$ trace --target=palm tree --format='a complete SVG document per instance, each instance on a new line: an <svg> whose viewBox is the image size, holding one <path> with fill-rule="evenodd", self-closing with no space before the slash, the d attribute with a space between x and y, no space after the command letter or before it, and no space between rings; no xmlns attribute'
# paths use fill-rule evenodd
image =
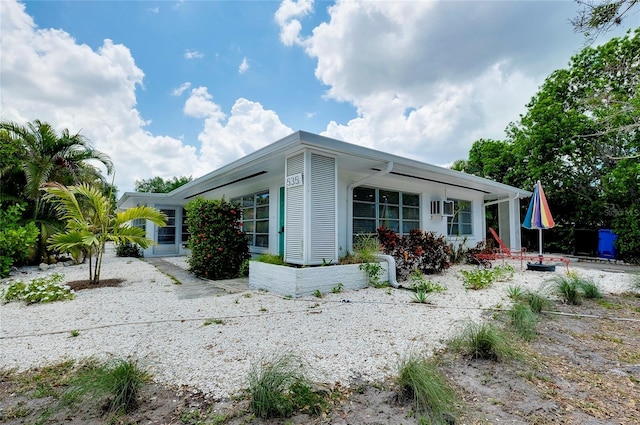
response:
<svg viewBox="0 0 640 425"><path fill-rule="evenodd" d="M0 129L13 144L20 147L18 155L20 163L19 167L24 174L26 182L22 195L36 202L35 217L40 212L41 186L45 183L53 181L68 185L79 183L88 179L103 179L98 169L87 162L93 160L100 162L105 166L108 174L113 173L113 164L107 155L91 147L87 139L79 133L71 134L68 129L63 129L59 135L51 125L40 120L36 120L24 126L11 122L4 121L0 123Z"/></svg>
<svg viewBox="0 0 640 425"><path fill-rule="evenodd" d="M56 182L67 185L71 185L86 182L104 181L104 176L88 161L96 161L104 166L110 175L113 171L113 164L107 155L91 147L87 139L78 133L72 135L67 128L58 134L50 124L37 120L23 126L9 121L0 121L0 133L3 155L15 152L16 160L0 169L2 199L11 200L23 199L29 201L31 220L37 224L41 233L36 260L40 260L45 252L44 240L56 230L57 224L53 213L42 200L41 186L48 182Z"/></svg>
<svg viewBox="0 0 640 425"><path fill-rule="evenodd" d="M65 223L65 230L52 235L49 239L49 246L62 252L69 252L77 258L83 254L89 258L89 281L95 284L99 283L102 260L107 242L123 243L128 242L139 246L144 249L152 244L153 240L146 238L145 231L139 228L130 225L131 220L141 219L148 220L159 226L164 226L166 222L166 216L156 209L145 206L133 207L124 211L114 212L111 197L102 193L100 188L85 183L73 186L65 186L58 183L48 183L43 188L46 192L44 196L45 200L52 203L56 211Z"/></svg>

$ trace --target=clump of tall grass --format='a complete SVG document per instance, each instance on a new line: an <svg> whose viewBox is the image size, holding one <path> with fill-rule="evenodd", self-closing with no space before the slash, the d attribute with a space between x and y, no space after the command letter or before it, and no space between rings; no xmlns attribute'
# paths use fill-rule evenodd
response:
<svg viewBox="0 0 640 425"><path fill-rule="evenodd" d="M304 374L304 365L300 358L290 353L276 355L269 359L262 360L252 366L248 376L249 386L248 390L250 402L249 407L256 416L264 419L276 417L290 417L294 411L305 410L312 414L319 414L326 410L327 405L325 400L319 395L313 392L309 381Z"/></svg>
<svg viewBox="0 0 640 425"><path fill-rule="evenodd" d="M549 310L553 304L551 300L542 294L533 292L526 290L519 286L509 286L507 296L516 303L520 302L526 304L531 308L532 312L537 314L545 310Z"/></svg>
<svg viewBox="0 0 640 425"><path fill-rule="evenodd" d="M369 263L379 261L376 259L376 255L382 252L381 245L377 238L371 235L359 234L361 235L357 235L356 240L353 247L355 253L355 257L362 263Z"/></svg>
<svg viewBox="0 0 640 425"><path fill-rule="evenodd" d="M511 324L514 328L517 334L526 341L530 341L534 339L536 335L536 329L538 322L538 318L529 305L521 302L518 302L513 305L508 314L510 318Z"/></svg>
<svg viewBox="0 0 640 425"><path fill-rule="evenodd" d="M430 424L444 424L451 423L451 419L458 413L460 402L458 395L443 375L438 371L436 363L431 360L412 355L402 361L399 368L399 374L397 380L401 395L412 400L416 411L428 420Z"/></svg>
<svg viewBox="0 0 640 425"><path fill-rule="evenodd" d="M86 397L98 401L105 400L104 411L108 414L116 414L133 410L138 406L139 394L144 384L150 380L150 374L141 368L136 360L128 359L118 359L102 364L95 362L88 365L79 372L77 376L71 383L69 389L63 397L63 403L72 404Z"/></svg>
<svg viewBox="0 0 640 425"><path fill-rule="evenodd" d="M590 279L585 278L574 272L566 275L561 275L555 276L547 281L552 285L552 286L557 296L565 303L573 305L580 305L583 298L594 299L598 299L602 297L601 292L597 284Z"/></svg>
<svg viewBox="0 0 640 425"><path fill-rule="evenodd" d="M491 324L483 323L479 324L474 322L468 324L461 334L457 337L450 341L449 345L453 349L472 359L479 359L490 360L498 362L503 361L516 355L516 351L509 343L509 339L503 330Z"/></svg>

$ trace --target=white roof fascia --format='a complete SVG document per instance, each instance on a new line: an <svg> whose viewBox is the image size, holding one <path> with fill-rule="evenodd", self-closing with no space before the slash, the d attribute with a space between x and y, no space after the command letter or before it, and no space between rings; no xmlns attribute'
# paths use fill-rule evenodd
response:
<svg viewBox="0 0 640 425"><path fill-rule="evenodd" d="M120 198L117 203L118 207L125 203L129 198L136 197L145 198L149 199L150 198L161 199L169 197L167 193L140 192L125 192Z"/></svg>
<svg viewBox="0 0 640 425"><path fill-rule="evenodd" d="M473 175L430 164L365 147L360 146L321 136L310 133L303 132L299 132L304 138L301 143L318 148L333 148L333 150L343 153L356 155L361 157L368 158L382 162L387 162L392 161L396 164L404 165L417 168L426 171L478 183L514 193L518 193L522 197L532 196L531 192L491 180Z"/></svg>

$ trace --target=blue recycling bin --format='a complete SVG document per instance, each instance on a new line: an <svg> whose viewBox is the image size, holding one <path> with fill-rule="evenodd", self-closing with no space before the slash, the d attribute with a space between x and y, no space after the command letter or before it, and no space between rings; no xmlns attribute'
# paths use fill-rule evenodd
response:
<svg viewBox="0 0 640 425"><path fill-rule="evenodd" d="M598 232L598 256L601 258L615 259L616 257L615 242L618 236L610 229L600 229Z"/></svg>

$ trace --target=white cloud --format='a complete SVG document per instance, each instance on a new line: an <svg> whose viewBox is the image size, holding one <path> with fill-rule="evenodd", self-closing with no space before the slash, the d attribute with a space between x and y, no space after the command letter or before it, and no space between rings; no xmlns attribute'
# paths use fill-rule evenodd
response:
<svg viewBox="0 0 640 425"><path fill-rule="evenodd" d="M217 168L256 150L293 132L290 128L281 123L277 114L271 110L265 110L260 103L241 98L234 103L229 118L224 114L219 106L212 101L212 97L204 86L193 90L191 96L185 105L185 113L205 119L203 129L197 138L201 143L201 160L209 165L211 170ZM189 112L187 112L187 104L189 104ZM205 113L210 114L205 117Z"/></svg>
<svg viewBox="0 0 640 425"><path fill-rule="evenodd" d="M180 96L187 90L191 87L191 83L190 82L186 82L182 84L178 87L179 88L174 89L171 94L173 96Z"/></svg>
<svg viewBox="0 0 640 425"><path fill-rule="evenodd" d="M204 56L204 54L196 50L192 50L188 49L185 52L184 57L187 59L194 59L203 58Z"/></svg>
<svg viewBox="0 0 640 425"><path fill-rule="evenodd" d="M224 119L225 115L219 106L212 101L213 97L208 93L208 89L205 87L200 87L192 89L190 96L185 103L184 109L184 113L189 116L197 118L203 118L214 117L218 120Z"/></svg>
<svg viewBox="0 0 640 425"><path fill-rule="evenodd" d="M454 159L466 157L473 141L479 138L503 138L506 125L515 120L548 73L567 62L577 43L566 17L571 15L576 6L568 2L465 2L462 8L458 2L437 1L423 2L381 2L340 0L328 8L329 20L316 26L306 38L301 36L302 26L295 18L309 14L311 8L284 0L275 18L281 29L281 42L285 45L300 45L310 57L317 59L315 76L328 87L326 98L350 103L357 109L357 117L344 123L331 122L322 134L438 164L450 163Z"/></svg>
<svg viewBox="0 0 640 425"><path fill-rule="evenodd" d="M51 123L58 131L66 127L72 132L80 132L90 140L93 146L109 155L114 163L116 171L115 182L121 192L132 190L134 181L155 176L168 177L184 175L199 176L266 143L271 142L291 132L273 111L264 110L260 104L238 98L228 119L204 86L193 89L184 106L185 115L204 119L200 138L203 142L202 151L198 152L195 147L186 145L181 139L164 135L155 135L146 129L148 124L136 108L136 89L142 85L144 76L127 47L107 39L99 49L93 51L89 46L78 44L66 31L37 28L32 18L26 14L24 5L13 1L0 1L0 15L2 60L0 64L0 107L2 119L22 123L38 119ZM172 94L180 94L191 86L185 82Z"/></svg>
<svg viewBox="0 0 640 425"><path fill-rule="evenodd" d="M148 10L153 13L156 14L160 13L159 12L159 8L157 7L152 7L154 8L149 8Z"/></svg>
<svg viewBox="0 0 640 425"><path fill-rule="evenodd" d="M241 64L240 65L238 70L239 74L243 74L244 73L248 70L250 66L248 62L246 57L244 57Z"/></svg>
<svg viewBox="0 0 640 425"><path fill-rule="evenodd" d="M275 14L276 23L281 27L280 38L284 45L289 46L303 43L300 33L302 27L301 22L296 18L301 18L307 15L313 11L313 0L283 0Z"/></svg>

